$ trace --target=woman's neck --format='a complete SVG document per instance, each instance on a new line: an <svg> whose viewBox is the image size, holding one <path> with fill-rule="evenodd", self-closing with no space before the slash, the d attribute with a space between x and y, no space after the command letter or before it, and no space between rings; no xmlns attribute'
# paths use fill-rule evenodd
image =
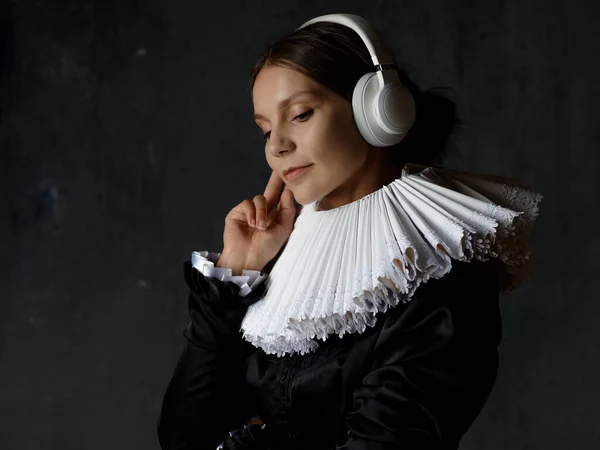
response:
<svg viewBox="0 0 600 450"><path fill-rule="evenodd" d="M372 148L364 165L359 168L344 184L335 189L318 202L318 209L324 211L342 206L360 199L371 193L376 191L389 184L400 177L400 171L391 157L389 148Z"/></svg>

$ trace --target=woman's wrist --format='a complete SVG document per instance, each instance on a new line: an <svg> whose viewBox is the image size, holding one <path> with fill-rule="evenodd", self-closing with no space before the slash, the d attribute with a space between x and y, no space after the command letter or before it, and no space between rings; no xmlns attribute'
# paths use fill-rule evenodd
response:
<svg viewBox="0 0 600 450"><path fill-rule="evenodd" d="M230 268L232 271L232 275L235 276L241 275L244 265L243 263L240 263L240 259L236 257L231 255L224 249L214 267L225 268Z"/></svg>
<svg viewBox="0 0 600 450"><path fill-rule="evenodd" d="M261 271L265 266L259 263L250 258L244 262L240 262L240 258L230 254L227 250L224 249L214 267L225 268L231 268L233 276L238 276L242 274L242 270L250 270Z"/></svg>
<svg viewBox="0 0 600 450"><path fill-rule="evenodd" d="M245 271L246 270L252 270L262 272L264 265L257 262L256 262L250 258L249 258L244 266Z"/></svg>

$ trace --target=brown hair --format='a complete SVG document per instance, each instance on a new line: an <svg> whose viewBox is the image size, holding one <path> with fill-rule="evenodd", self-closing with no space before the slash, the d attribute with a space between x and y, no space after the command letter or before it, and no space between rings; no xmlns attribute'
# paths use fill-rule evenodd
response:
<svg viewBox="0 0 600 450"><path fill-rule="evenodd" d="M250 79L251 90L259 73L264 66L270 65L288 67L300 72L351 102L355 84L364 74L373 70L373 65L367 49L360 37L351 28L335 23L319 22L290 33L275 41L270 41L252 71ZM416 116L415 123L401 142L390 148L390 154L400 173L405 163L409 162L418 164L433 165L441 164L445 157L454 131L461 126L461 121L457 116L456 105L452 100L434 91L444 88L435 88L423 91L410 79L406 72L397 66L400 79L413 95L416 103ZM389 53L393 55L391 49L387 47Z"/></svg>

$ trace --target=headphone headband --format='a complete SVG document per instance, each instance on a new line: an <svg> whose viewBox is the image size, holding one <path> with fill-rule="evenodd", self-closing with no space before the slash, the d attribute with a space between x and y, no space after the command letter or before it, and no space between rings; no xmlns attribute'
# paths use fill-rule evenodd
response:
<svg viewBox="0 0 600 450"><path fill-rule="evenodd" d="M352 108L356 124L361 135L370 145L382 147L394 145L402 140L415 121L416 107L414 98L410 91L403 85L399 77L399 73L392 56L384 47L383 42L377 30L362 17L352 14L328 14L311 19L300 26L297 30L317 22L331 22L340 24L353 30L361 38L370 54L375 69L364 74L357 82L354 88L352 98Z"/></svg>
<svg viewBox="0 0 600 450"><path fill-rule="evenodd" d="M332 14L324 15L311 19L296 29L298 30L314 23L321 22L331 22L340 24L349 27L357 33L365 44L370 54L374 66L380 70L384 70L388 68L395 67L393 58L383 47L377 32L365 19L357 15L351 14Z"/></svg>

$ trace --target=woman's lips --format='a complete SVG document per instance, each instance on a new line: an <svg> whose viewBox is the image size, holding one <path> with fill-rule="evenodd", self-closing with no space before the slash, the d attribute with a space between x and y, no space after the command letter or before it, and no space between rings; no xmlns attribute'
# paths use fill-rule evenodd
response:
<svg viewBox="0 0 600 450"><path fill-rule="evenodd" d="M312 167L312 163L311 165L305 166L291 171L287 173L284 177L287 181L293 181L297 179L301 176L311 167Z"/></svg>

